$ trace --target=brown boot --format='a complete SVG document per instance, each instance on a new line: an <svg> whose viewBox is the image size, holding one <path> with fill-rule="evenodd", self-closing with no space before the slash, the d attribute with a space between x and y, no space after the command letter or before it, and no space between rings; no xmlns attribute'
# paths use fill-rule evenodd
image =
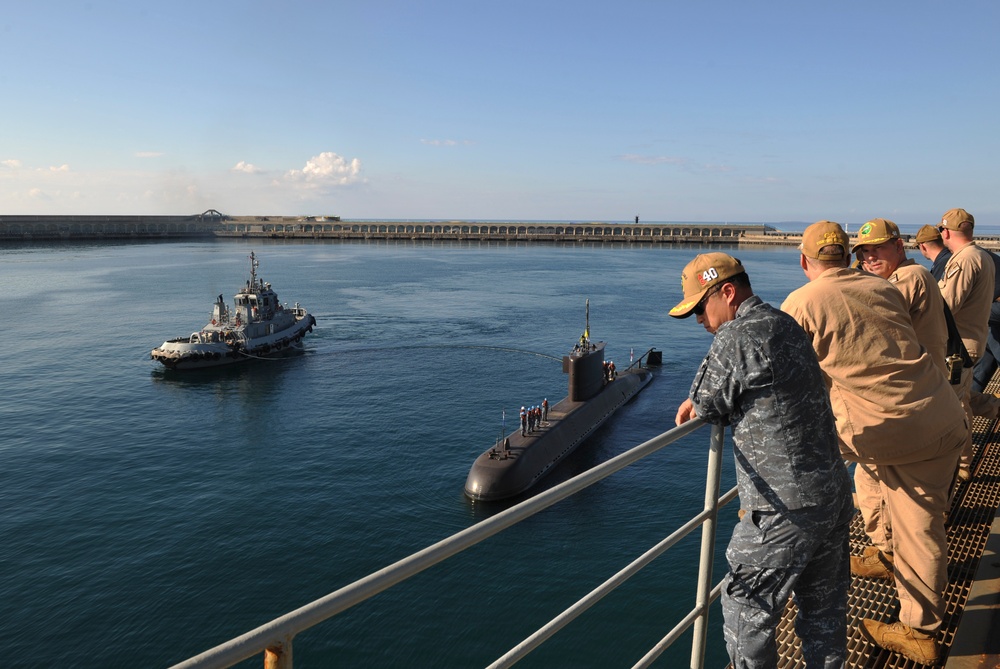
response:
<svg viewBox="0 0 1000 669"><path fill-rule="evenodd" d="M862 556L850 556L851 574L862 577L893 580L893 555L885 553L874 546L866 546Z"/></svg>
<svg viewBox="0 0 1000 669"><path fill-rule="evenodd" d="M940 657L940 647L933 636L914 629L900 622L889 624L869 619L862 619L861 632L871 641L885 649L899 653L905 657L921 664L928 665L937 663Z"/></svg>

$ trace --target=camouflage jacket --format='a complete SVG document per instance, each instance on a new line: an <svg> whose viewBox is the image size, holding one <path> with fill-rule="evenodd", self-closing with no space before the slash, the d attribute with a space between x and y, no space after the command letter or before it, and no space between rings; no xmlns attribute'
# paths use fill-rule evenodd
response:
<svg viewBox="0 0 1000 669"><path fill-rule="evenodd" d="M789 316L754 296L740 304L735 319L718 327L712 346L694 378L690 393L697 415L712 424L731 424L741 505L744 509L780 511L832 504L850 494L850 481L839 451L837 432L828 394L811 342L799 325Z"/></svg>

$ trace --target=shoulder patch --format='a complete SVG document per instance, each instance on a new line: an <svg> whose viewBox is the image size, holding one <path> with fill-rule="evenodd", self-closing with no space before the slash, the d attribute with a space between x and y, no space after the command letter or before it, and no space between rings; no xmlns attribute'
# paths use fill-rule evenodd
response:
<svg viewBox="0 0 1000 669"><path fill-rule="evenodd" d="M960 271L961 268L957 265L954 265L946 269L945 279L949 279Z"/></svg>

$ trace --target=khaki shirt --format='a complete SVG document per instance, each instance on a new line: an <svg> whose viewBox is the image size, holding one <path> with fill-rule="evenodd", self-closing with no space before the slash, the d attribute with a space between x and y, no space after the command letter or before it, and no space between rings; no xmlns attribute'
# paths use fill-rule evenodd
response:
<svg viewBox="0 0 1000 669"><path fill-rule="evenodd" d="M965 413L957 396L918 339L909 316L909 308L901 292L884 279L853 269L844 268L829 270L789 295L781 307L807 331L828 385L843 456L850 461L899 464L927 459L927 451L937 449L940 440L965 424Z"/></svg>
<svg viewBox="0 0 1000 669"><path fill-rule="evenodd" d="M939 283L940 290L954 317L958 330L969 353L976 359L983 355L988 334L988 323L993 299L995 270L992 258L974 242L970 242L953 253L945 268L944 273Z"/></svg>
<svg viewBox="0 0 1000 669"><path fill-rule="evenodd" d="M946 363L948 334L947 323L944 314L945 303L935 279L928 270L911 259L906 259L887 279L903 294L918 340L925 348L936 365L947 375Z"/></svg>

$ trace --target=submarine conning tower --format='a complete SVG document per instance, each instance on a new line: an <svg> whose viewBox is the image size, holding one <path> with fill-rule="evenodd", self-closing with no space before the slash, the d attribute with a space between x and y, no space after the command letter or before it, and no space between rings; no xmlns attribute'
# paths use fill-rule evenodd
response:
<svg viewBox="0 0 1000 669"><path fill-rule="evenodd" d="M600 392L605 383L604 360L605 342L594 342L584 339L571 354L563 356L562 360L563 372L569 375L568 385L569 389L568 400L575 402L580 402L588 400Z"/></svg>

